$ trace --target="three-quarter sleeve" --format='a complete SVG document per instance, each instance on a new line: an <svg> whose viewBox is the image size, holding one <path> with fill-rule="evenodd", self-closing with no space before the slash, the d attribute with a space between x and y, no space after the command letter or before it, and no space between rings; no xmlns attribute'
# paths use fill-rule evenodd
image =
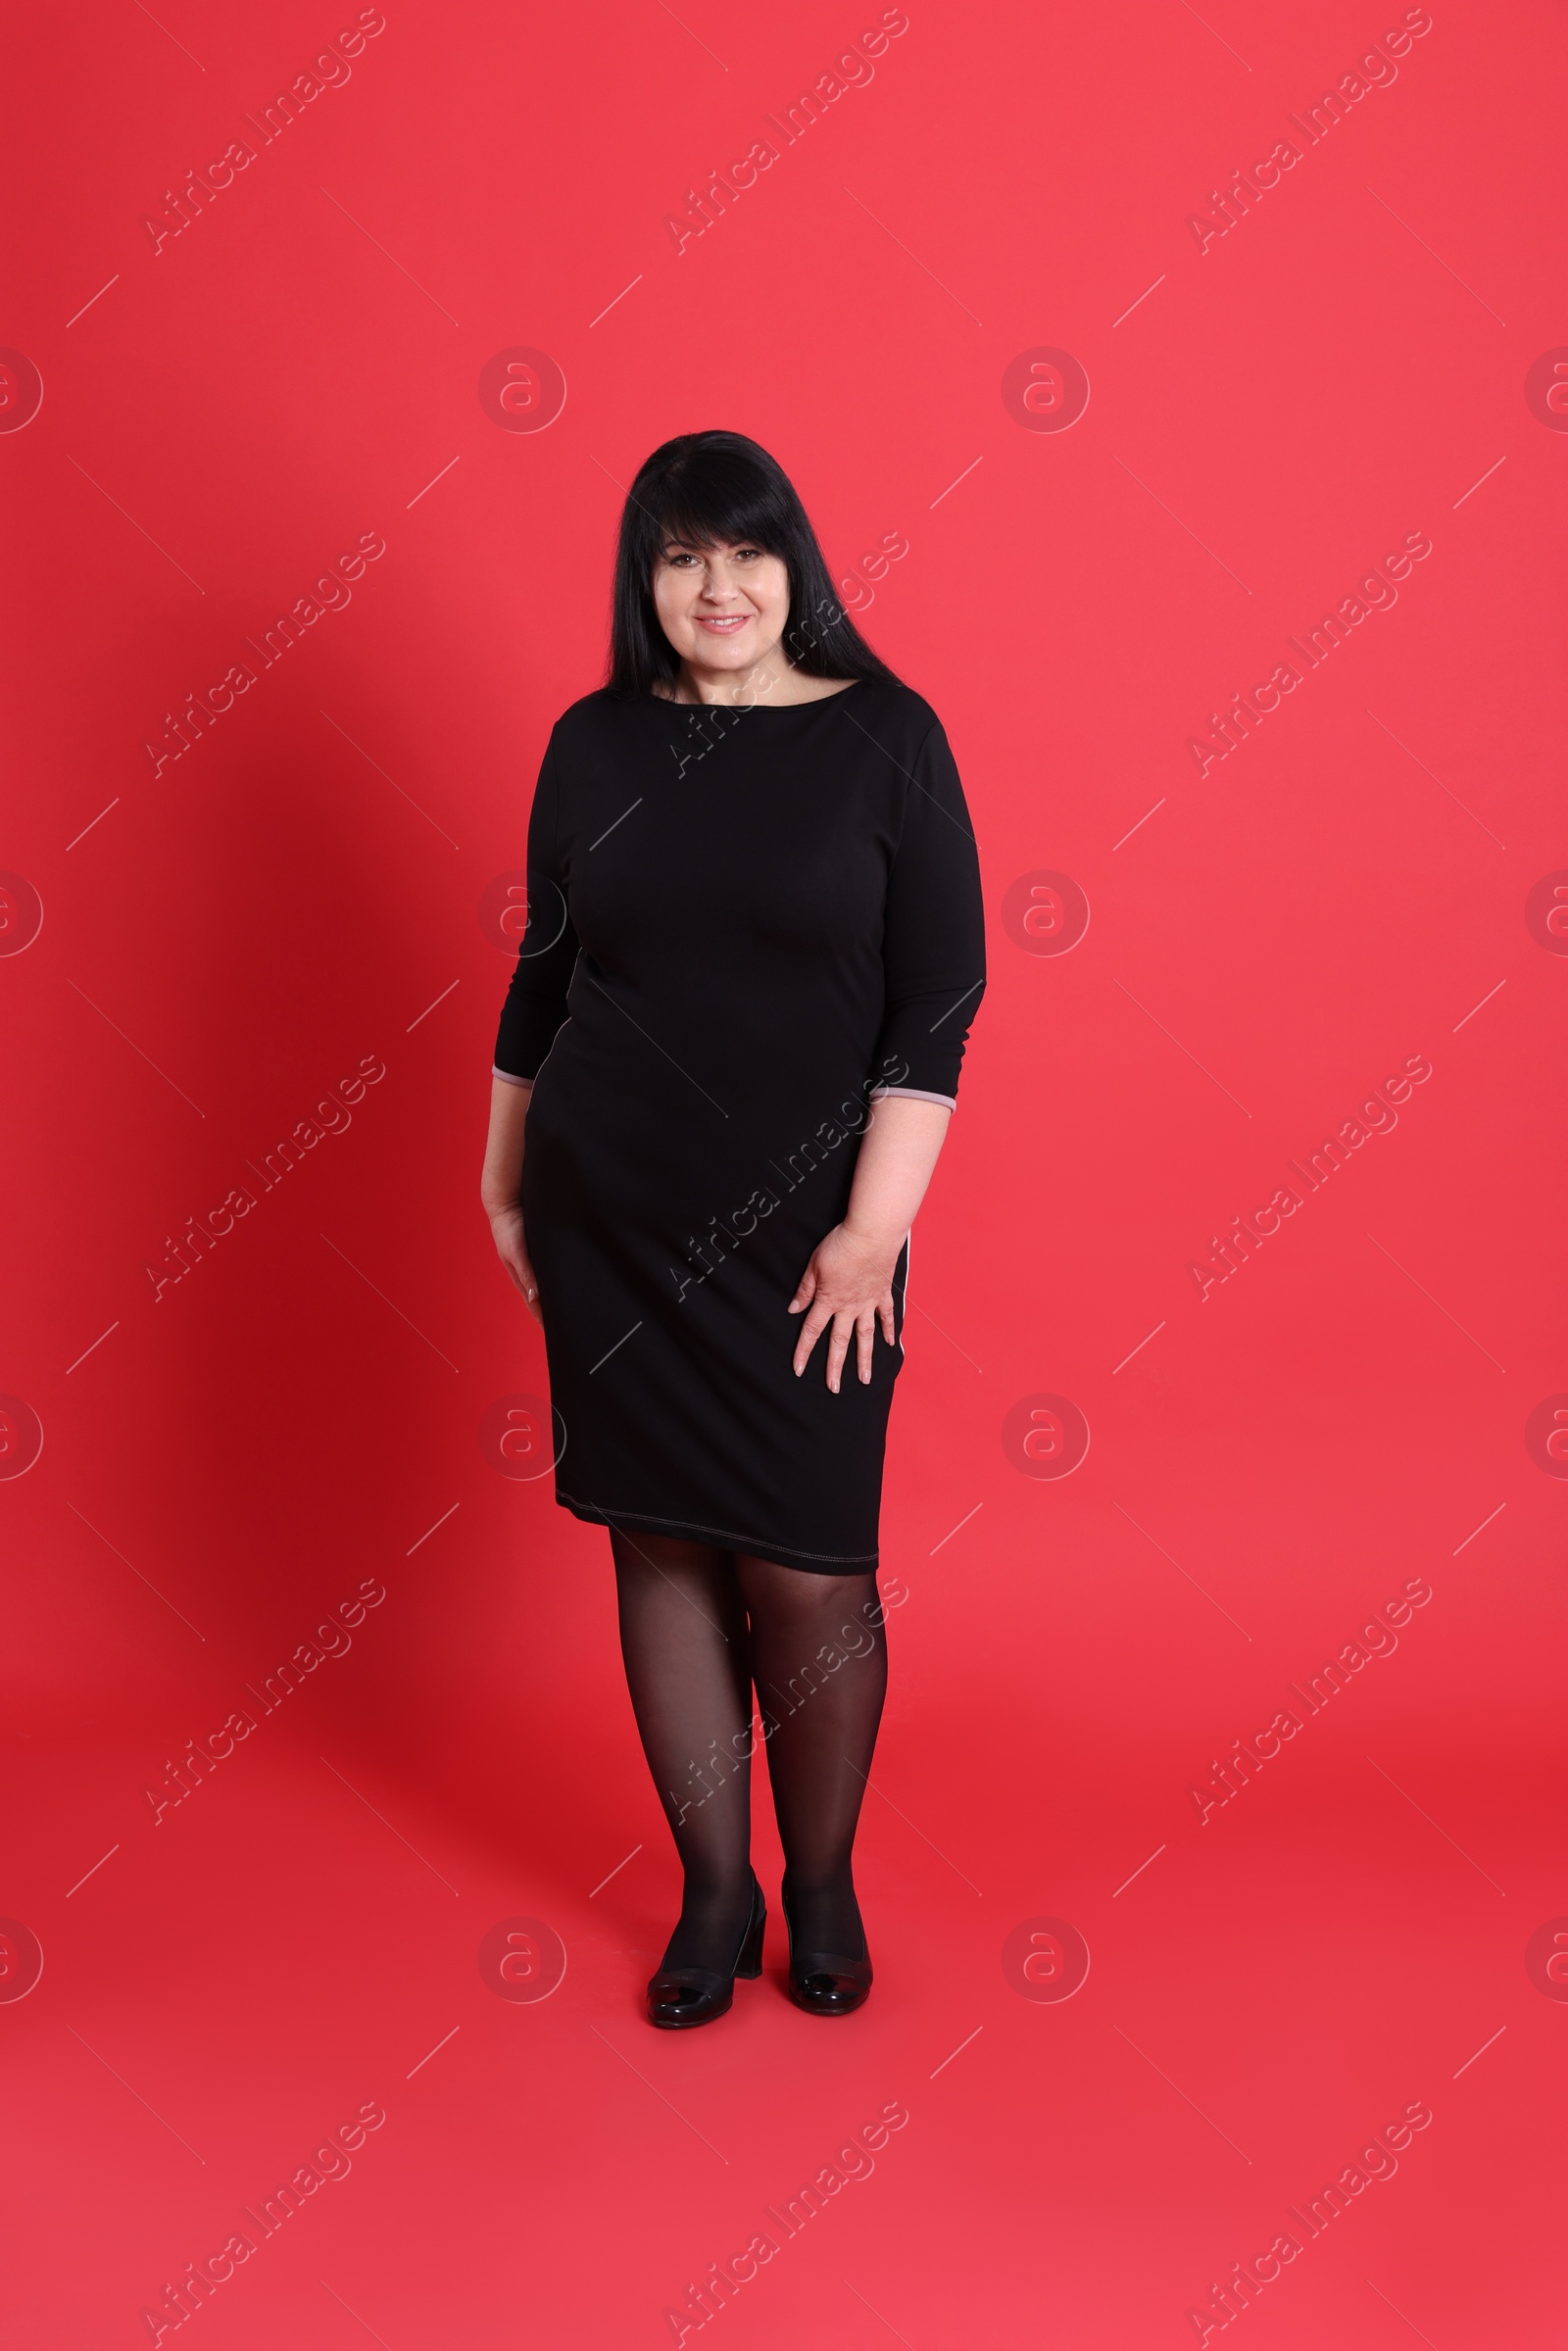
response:
<svg viewBox="0 0 1568 2351"><path fill-rule="evenodd" d="M492 1074L515 1084L531 1084L567 1015L567 991L578 953L578 941L569 916L558 851L559 790L552 740L542 763L528 825L526 878L526 927L500 1017Z"/></svg>
<svg viewBox="0 0 1568 2351"><path fill-rule="evenodd" d="M943 726L935 722L920 744L907 784L902 832L889 874L884 920L885 1013L872 1066L872 1098L900 1094L955 1105L963 1048L985 985L984 922L977 851L962 789Z"/></svg>

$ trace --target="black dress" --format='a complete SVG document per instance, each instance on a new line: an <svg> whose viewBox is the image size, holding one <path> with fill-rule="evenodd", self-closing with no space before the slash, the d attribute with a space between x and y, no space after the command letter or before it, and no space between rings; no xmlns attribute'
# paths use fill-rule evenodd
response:
<svg viewBox="0 0 1568 2351"><path fill-rule="evenodd" d="M954 1102L964 1041L984 985L983 916L975 843L945 731L926 703L900 683L861 680L810 704L740 709L588 695L557 721L542 765L528 831L528 923L499 1024L496 1074L535 1084L527 1115L522 1196L525 1236L539 1286L556 1430L556 1500L584 1520L690 1539L824 1574L874 1569L887 1415L904 1348L875 1336L871 1383L858 1380L853 1343L837 1396L825 1385L826 1333L800 1378L791 1367L803 1318L786 1311L815 1246L846 1214L858 1141L881 1093ZM896 1328L903 1334L907 1240L894 1275Z"/></svg>

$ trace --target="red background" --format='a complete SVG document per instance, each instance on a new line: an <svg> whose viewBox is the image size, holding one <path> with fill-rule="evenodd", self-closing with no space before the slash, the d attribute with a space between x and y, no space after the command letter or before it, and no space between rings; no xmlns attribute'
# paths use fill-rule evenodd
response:
<svg viewBox="0 0 1568 2351"><path fill-rule="evenodd" d="M4 865L20 877L5 938L8 1270L1 1387L38 1416L42 1454L7 1484L13 1831L0 1908L42 1946L37 1985L3 2004L16 2336L38 2350L149 2341L142 2316L366 2100L386 2124L200 2311L208 2347L672 2342L664 2314L892 2099L909 2123L702 2331L741 2346L1179 2345L1221 2281L1414 2100L1433 2123L1235 2322L1267 2347L1563 2344L1545 2247L1560 2202L1563 2003L1528 1941L1568 1908L1556 1833L1563 1468L1525 1427L1561 1389L1561 942L1525 906L1567 858L1558 774L1562 421L1526 373L1567 339L1560 160L1565 34L1555 8L1435 0L1430 32L1206 250L1187 224L1402 17L1367 7L909 5L907 31L684 251L662 224L879 19L874 6L536 12L394 0L351 71L158 250L143 224L355 16L174 0L33 17L15 31L7 143L23 243L0 334L41 373L43 405L0 449L24 537L5 583L18 680ZM599 678L619 485L667 434L714 424L754 433L797 479L840 579L891 532L909 547L860 603L867 635L947 722L982 842L994 969L949 1145L918 1232L884 1517L895 1680L858 1861L879 1982L864 2014L828 2030L786 2004L778 1960L711 2032L655 2036L638 2010L678 1888L619 1676L606 1541L480 1450L489 1407L544 1387L542 1345L498 1267L475 1196L505 956L478 919L486 888L515 866L548 726ZM1433 552L1239 747L1200 775L1187 742L1412 532ZM1187 1268L1411 1055L1433 1075L1233 1277L1200 1299ZM1232 1802L1200 1822L1191 1788L1413 1578L1434 1596ZM157 1821L144 1791L367 1579L387 1594L334 1658ZM386 554L176 761L142 748L366 532ZM386 1066L352 1115L157 1299L146 1270L367 1055ZM547 1923L569 1964L548 2000L505 2000L476 1963L486 1934L519 1915ZM550 355L567 397L548 430L504 430L475 389L486 362L518 346ZM1070 431L1025 429L1003 373L1040 346L1072 354L1092 391ZM1071 953L1038 954L1003 911L1011 885L1043 869L1072 877L1091 918ZM1040 1393L1070 1399L1091 1437L1070 1477L1027 1475L1003 1423ZM1068 1923L1092 1957L1070 2000L1035 1999L1004 1944L1043 1916ZM30 1944L11 1931L0 1990L24 1988Z"/></svg>

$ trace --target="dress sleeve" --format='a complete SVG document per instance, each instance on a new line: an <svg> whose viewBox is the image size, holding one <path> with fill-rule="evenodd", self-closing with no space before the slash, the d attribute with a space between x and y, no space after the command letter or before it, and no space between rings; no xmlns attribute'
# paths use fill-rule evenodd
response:
<svg viewBox="0 0 1568 2351"><path fill-rule="evenodd" d="M578 940L569 915L558 853L559 788L553 742L545 754L533 801L528 829L526 877L527 924L500 1017L493 1066L494 1076L517 1085L531 1084L567 1015L567 991L578 953Z"/></svg>
<svg viewBox="0 0 1568 2351"><path fill-rule="evenodd" d="M922 743L908 780L902 834L889 876L884 921L885 1013L872 1066L872 1100L885 1095L911 1096L954 1107L964 1045L985 985L984 922L977 851L961 785L943 727L935 722Z"/></svg>

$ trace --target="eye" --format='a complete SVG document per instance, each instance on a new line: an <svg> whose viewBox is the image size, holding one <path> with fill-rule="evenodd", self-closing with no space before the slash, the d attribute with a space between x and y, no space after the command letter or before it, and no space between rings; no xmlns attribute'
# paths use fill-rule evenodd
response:
<svg viewBox="0 0 1568 2351"><path fill-rule="evenodd" d="M762 560L762 550L753 547L743 547L734 551L734 560L750 562Z"/></svg>
<svg viewBox="0 0 1568 2351"><path fill-rule="evenodd" d="M687 551L678 549L666 551L662 560L668 567L677 567L697 563L697 558Z"/></svg>

